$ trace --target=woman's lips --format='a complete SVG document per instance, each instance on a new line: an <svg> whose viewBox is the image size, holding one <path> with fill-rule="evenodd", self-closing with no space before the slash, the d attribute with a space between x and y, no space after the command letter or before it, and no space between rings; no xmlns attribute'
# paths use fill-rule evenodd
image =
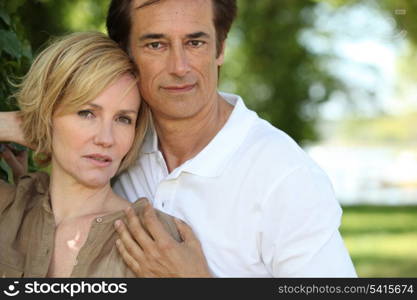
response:
<svg viewBox="0 0 417 300"><path fill-rule="evenodd" d="M106 167L110 166L112 162L112 158L106 155L96 154L89 154L91 155L82 156L85 158L91 163L97 166L102 167Z"/></svg>

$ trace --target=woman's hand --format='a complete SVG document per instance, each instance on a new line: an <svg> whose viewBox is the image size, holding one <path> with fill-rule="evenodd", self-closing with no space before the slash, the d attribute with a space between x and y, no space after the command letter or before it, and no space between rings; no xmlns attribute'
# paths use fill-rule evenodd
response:
<svg viewBox="0 0 417 300"><path fill-rule="evenodd" d="M13 151L9 145L5 144L0 144L0 158L3 158L6 163L8 164L11 169L13 174L14 181L15 185L20 177L28 172L28 150L18 151Z"/></svg>

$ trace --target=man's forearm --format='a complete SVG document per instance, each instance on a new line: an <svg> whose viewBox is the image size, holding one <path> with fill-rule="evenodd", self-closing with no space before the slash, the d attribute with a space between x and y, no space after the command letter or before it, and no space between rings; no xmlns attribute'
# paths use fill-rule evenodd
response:
<svg viewBox="0 0 417 300"><path fill-rule="evenodd" d="M14 142L23 145L27 146L20 127L20 121L17 110L12 112L0 112L0 142Z"/></svg>

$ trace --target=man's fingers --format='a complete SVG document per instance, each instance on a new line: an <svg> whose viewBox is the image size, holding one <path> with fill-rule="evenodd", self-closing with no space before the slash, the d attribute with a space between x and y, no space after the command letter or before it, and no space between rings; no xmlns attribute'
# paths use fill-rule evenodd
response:
<svg viewBox="0 0 417 300"><path fill-rule="evenodd" d="M147 202L143 211L142 217L142 221L144 225L154 240L158 242L164 241L165 242L173 242L174 240L167 231L164 227L161 222L158 218L156 214L155 210L149 202Z"/></svg>
<svg viewBox="0 0 417 300"><path fill-rule="evenodd" d="M130 206L129 208L125 210L127 218L127 224L128 228L132 235L135 240L141 248L148 252L150 252L154 251L154 242L152 238L149 234L143 227L138 217L134 211Z"/></svg>
<svg viewBox="0 0 417 300"><path fill-rule="evenodd" d="M199 242L199 241L191 228L191 227L181 220L176 218L174 218L175 223L183 241L188 243L193 242Z"/></svg>
<svg viewBox="0 0 417 300"><path fill-rule="evenodd" d="M140 246L136 242L129 231L126 227L126 226L122 221L118 220L115 222L115 226L117 233L118 231L120 241L122 242L124 247L126 250L134 259L139 261L144 259L143 251Z"/></svg>
<svg viewBox="0 0 417 300"><path fill-rule="evenodd" d="M125 247L123 243L119 238L116 242L116 245L119 252L126 265L128 266L137 277L140 277L141 275L141 269L139 264L129 253Z"/></svg>

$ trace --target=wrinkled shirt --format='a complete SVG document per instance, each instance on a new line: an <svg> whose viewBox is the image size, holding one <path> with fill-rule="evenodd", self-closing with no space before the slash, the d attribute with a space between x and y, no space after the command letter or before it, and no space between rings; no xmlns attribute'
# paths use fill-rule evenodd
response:
<svg viewBox="0 0 417 300"><path fill-rule="evenodd" d="M55 222L49 195L49 176L42 172L36 172L21 177L17 186L9 185L0 179L0 277L46 277L49 269L54 248L55 232ZM87 238L76 259L76 264L72 269L71 277L134 277L133 273L124 263L115 245L118 235L114 228L114 223L118 218L127 223L123 210L110 214L98 217L93 221ZM175 224L170 216L157 211L158 216L164 226L173 237L180 240ZM144 202L139 199L131 205L137 214L144 208Z"/></svg>

